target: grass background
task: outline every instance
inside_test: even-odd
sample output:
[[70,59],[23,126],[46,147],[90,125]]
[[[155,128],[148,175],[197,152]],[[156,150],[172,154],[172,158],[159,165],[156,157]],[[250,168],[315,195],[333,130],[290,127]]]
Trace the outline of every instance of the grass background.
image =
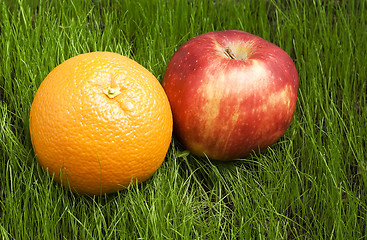
[[[312,0],[277,1],[273,0],[220,1],[170,0],[53,1],[2,0],[0,7],[0,239],[364,239],[367,235],[367,172],[366,168],[367,102],[366,69],[367,57],[367,0],[332,1]],[[166,67],[175,50],[190,38],[206,32],[225,29],[236,29],[248,31],[276,44],[288,52],[294,61],[299,73],[300,85],[297,105],[293,121],[284,136],[266,151],[229,163],[220,163],[192,156],[173,139],[165,161],[152,178],[137,187],[106,196],[97,197],[79,196],[64,190],[45,174],[39,166],[33,152],[29,136],[28,121],[29,109],[38,86],[51,70],[66,59],[81,53],[99,50],[116,52],[130,57],[142,64],[161,81]]]

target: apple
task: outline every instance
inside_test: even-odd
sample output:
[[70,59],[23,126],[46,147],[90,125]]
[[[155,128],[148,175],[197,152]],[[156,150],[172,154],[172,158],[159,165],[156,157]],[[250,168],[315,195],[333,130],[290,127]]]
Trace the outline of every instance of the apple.
[[162,83],[171,105],[174,121],[174,132],[179,141],[191,152],[196,155],[205,156],[211,159],[226,161],[244,157],[255,151],[262,150],[275,143],[284,133],[291,123],[296,104],[298,88],[298,76],[296,68],[290,56],[283,50],[277,46],[255,35],[240,30],[225,30],[206,33],[193,38],[180,47],[172,57],[166,69]]

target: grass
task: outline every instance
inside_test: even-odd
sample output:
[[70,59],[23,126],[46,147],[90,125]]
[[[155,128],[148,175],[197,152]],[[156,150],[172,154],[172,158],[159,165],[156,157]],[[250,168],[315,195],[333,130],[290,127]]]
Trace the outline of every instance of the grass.
[[[0,231],[0,239],[364,239],[367,235],[367,171],[366,167],[367,105],[367,73],[365,65],[367,61],[367,2],[363,0],[338,1],[334,0],[277,1],[273,0],[219,1],[155,0],[149,1],[121,0],[49,1],[5,0],[0,3]],[[175,50],[190,38],[205,32],[224,29],[241,29],[260,36],[282,47],[293,58],[299,73],[300,85],[297,105],[293,121],[283,137],[267,150],[230,163],[220,163],[196,157],[188,153],[177,141],[173,140],[165,161],[152,178],[136,187],[110,195],[97,197],[78,196],[63,189],[44,173],[38,164],[31,146],[28,125],[29,109],[38,86],[50,71],[64,60],[81,53],[99,50],[112,51],[131,57],[147,68],[161,81],[166,67]]]

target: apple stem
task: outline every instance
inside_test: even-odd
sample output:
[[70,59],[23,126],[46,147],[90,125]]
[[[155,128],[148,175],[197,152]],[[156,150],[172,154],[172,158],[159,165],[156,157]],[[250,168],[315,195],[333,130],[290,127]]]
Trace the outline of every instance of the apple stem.
[[226,48],[225,51],[226,56],[231,59],[235,59],[236,61],[236,58],[231,49],[230,48]]

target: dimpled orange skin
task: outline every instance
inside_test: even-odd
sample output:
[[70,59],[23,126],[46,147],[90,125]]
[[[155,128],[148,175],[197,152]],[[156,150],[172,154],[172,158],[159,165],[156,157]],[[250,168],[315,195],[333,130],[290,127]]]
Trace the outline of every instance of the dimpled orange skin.
[[[33,147],[40,165],[58,182],[80,194],[96,195],[115,192],[125,188],[131,183],[142,182],[150,178],[163,162],[170,144],[172,133],[172,114],[167,97],[159,81],[146,69],[136,62],[119,54],[108,52],[93,52],[76,56],[67,60],[51,71],[41,84],[36,94],[30,110],[30,130]],[[120,94],[109,98],[109,89]]]

